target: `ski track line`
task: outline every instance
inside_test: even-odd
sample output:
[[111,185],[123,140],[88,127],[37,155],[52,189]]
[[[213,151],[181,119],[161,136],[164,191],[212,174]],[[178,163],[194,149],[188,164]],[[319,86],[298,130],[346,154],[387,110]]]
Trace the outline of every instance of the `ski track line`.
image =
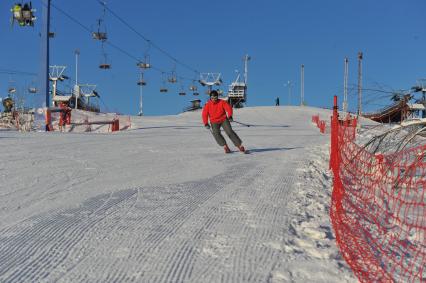
[[[187,259],[188,255],[188,252],[184,253],[181,251],[186,251],[190,250],[190,247],[187,247],[187,244],[184,244],[182,248],[177,253],[177,259],[172,259],[169,261],[179,263],[182,267],[178,267],[183,271],[177,273],[178,266],[173,267],[169,273],[168,272],[169,276],[158,281],[163,282],[176,282],[174,281],[180,282],[184,279],[188,279],[186,273],[188,269],[193,269],[193,268],[185,265],[189,260]],[[230,218],[231,220],[230,226],[235,227],[240,221],[240,217],[234,218],[230,217],[226,215],[222,218],[226,219]],[[251,183],[253,180],[257,179],[259,173],[247,180],[247,183]],[[264,253],[262,258],[266,259],[271,257],[271,253]],[[209,275],[205,273],[207,272],[216,273],[218,270],[208,270],[202,273],[204,276]],[[243,181],[242,186],[238,189],[243,191],[246,187]],[[245,253],[238,258],[243,259],[247,258],[247,254]],[[261,278],[265,277],[267,275],[259,274],[258,277]],[[248,272],[250,269],[250,267],[247,267],[244,273]],[[242,234],[245,234],[250,231],[243,231]],[[259,254],[256,249],[255,254]],[[238,280],[242,278],[237,277]],[[243,250],[247,251],[247,249],[243,249]],[[207,266],[211,266],[208,263]],[[194,241],[189,241],[192,243]],[[197,282],[197,280],[194,281]]]
[[[66,192],[70,190],[74,187],[85,183],[100,175],[101,173],[100,167],[98,163],[91,161],[89,165],[95,164],[96,170],[89,172],[83,169],[78,171],[69,176],[67,172],[63,171],[64,174],[55,174],[56,176],[59,175],[59,176],[66,175],[66,181],[67,187],[53,191],[53,189],[65,181],[57,181],[58,179],[52,180],[55,182],[49,186],[42,192],[34,192],[25,195],[25,199],[26,197],[31,199],[20,204],[20,207],[25,207],[35,203],[39,201],[44,201],[47,196],[52,195],[58,193],[62,193]],[[41,176],[43,180],[50,180],[51,175],[44,175],[46,176]],[[40,176],[36,178],[36,182],[31,184],[33,185],[37,184],[40,180]],[[22,189],[14,192],[14,193],[22,191],[28,191],[28,189]],[[5,227],[11,227],[18,223],[12,223]],[[79,178],[72,178],[74,174]],[[26,221],[26,219],[19,221],[21,222]],[[34,194],[36,198],[31,198]],[[20,198],[19,193],[16,197]],[[85,162],[84,165],[88,165]],[[84,174],[88,174],[85,177]],[[71,179],[73,181],[70,183]]]
[[[148,222],[155,220],[163,224],[159,227],[162,228],[160,232],[154,231],[144,239],[136,239],[135,242],[145,241],[151,242],[151,245],[147,248],[151,250],[154,249],[165,239],[176,233],[172,228],[175,227],[179,227],[184,224],[185,220],[188,216],[192,215],[194,210],[199,208],[206,201],[212,197],[209,194],[216,192],[214,191],[206,195],[208,196],[196,195],[202,192],[207,192],[211,184],[205,184],[205,182],[197,182],[193,184],[181,184],[175,185],[169,188],[167,194],[174,193],[180,189],[188,190],[189,187],[191,191],[185,193],[184,197],[189,198],[185,203],[177,203],[175,207],[165,206],[161,203],[162,199],[159,200],[160,204],[159,209],[163,207],[164,211],[159,211],[156,209],[149,211],[152,215]],[[106,273],[109,280],[116,281],[120,273],[123,268],[119,269],[117,274],[114,270],[118,268],[114,263],[111,268],[106,267],[101,271]],[[160,217],[162,212],[166,214],[166,219],[164,222]],[[135,226],[149,227],[151,224],[141,225],[139,224]],[[87,279],[87,277],[78,277],[78,281]],[[85,271],[81,270],[79,272],[81,276],[84,276]],[[200,183],[204,185],[206,189],[201,189],[199,185]],[[138,253],[144,257],[146,253],[142,251]],[[121,244],[116,242],[114,246],[118,246]],[[109,277],[114,273],[117,277]],[[230,179],[232,179],[231,175],[235,172],[231,172]],[[133,246],[138,246],[134,242]],[[167,226],[172,227],[167,229]],[[146,193],[141,193],[145,195]]]
[[[163,276],[157,280],[160,282],[169,282],[171,281],[166,279],[173,273],[173,269],[176,268],[172,266],[176,263],[176,258],[179,258],[180,254],[179,252],[174,252],[173,250],[169,250],[167,255],[162,256],[162,258],[166,258],[170,259],[164,264],[166,266],[165,269],[169,269],[169,271],[165,270],[161,272]],[[207,202],[215,196],[215,195],[225,188],[221,183],[215,184],[219,181],[215,177],[210,180],[206,182],[202,182],[201,185],[207,189],[212,188],[216,188],[215,190],[210,192],[211,193],[204,198],[203,203]],[[223,177],[222,181],[227,184],[231,183],[235,181],[233,177],[237,173],[235,169],[228,171],[225,176],[220,176]],[[174,225],[175,229],[173,230],[175,234],[179,228],[183,225],[186,219],[181,219],[180,223]],[[198,230],[200,231],[198,234],[207,227],[204,225]],[[193,216],[191,214],[185,217],[185,218]],[[195,208],[201,207],[198,204]],[[209,220],[208,223],[212,223]],[[200,236],[196,234],[198,238]],[[169,254],[173,253],[174,255]],[[166,278],[163,277],[166,276]]]
[[[90,251],[89,253],[85,253],[83,252],[87,249],[85,248],[85,244],[83,241],[83,247],[80,247],[80,250],[76,253],[80,253],[82,252],[83,254],[79,260],[70,267],[69,266],[66,270],[59,278],[55,279],[55,281],[58,281],[68,274],[74,269],[78,266],[80,265],[88,258],[89,254],[93,253],[95,251]],[[121,216],[117,222],[112,224],[111,232],[106,233],[96,241],[100,242],[104,241],[108,236],[112,234],[118,230],[120,225],[125,218]],[[138,201],[139,200],[140,190],[138,189],[136,193],[136,198],[133,204],[127,209],[125,211],[124,215],[125,215],[129,214],[132,209],[134,208]],[[98,209],[93,213],[96,213],[102,209],[102,207]],[[104,227],[102,230],[106,230]],[[86,232],[85,236],[88,234]],[[101,222],[97,223],[98,224]]]
[[[47,266],[56,266],[67,256],[67,252],[62,251],[69,251],[84,236],[84,232],[107,216],[105,212],[121,202],[125,202],[135,194],[135,190],[119,191],[123,195],[121,199],[119,197],[111,201],[109,205],[101,204],[105,206],[103,213],[96,213],[92,219],[88,219],[84,216],[78,215],[82,208],[71,209],[57,213],[52,216],[39,216],[41,224],[37,229],[31,229],[22,233],[17,235],[18,241],[13,246],[13,239],[10,241],[12,245],[1,246],[0,253],[5,256],[0,261],[2,265],[0,269],[0,280],[4,280],[7,282],[24,282],[28,280],[32,281],[40,279]],[[61,251],[62,255],[59,258],[51,255],[59,255],[54,251]],[[65,233],[67,237],[62,237]],[[58,242],[58,237],[62,238]],[[33,239],[28,242],[28,238]],[[79,216],[73,218],[75,215]],[[34,271],[35,265],[37,267]]]
[[[170,259],[165,263],[165,270],[161,272],[163,275],[161,278],[157,279],[160,282],[167,282],[174,281],[174,279],[183,277],[187,274],[188,270],[192,269],[191,265],[181,264],[175,265],[181,261],[185,262],[194,260],[194,252],[192,247],[182,244],[183,247],[177,252],[172,250],[170,250],[172,254],[169,253],[161,257]],[[201,227],[198,227],[198,231],[190,234],[194,236],[194,240],[200,237],[201,232],[212,224],[212,220],[208,220],[206,225],[201,224]],[[221,186],[214,186],[210,184],[204,182],[203,184],[206,188],[217,187]],[[207,198],[204,202],[207,202],[219,192],[219,190]],[[228,173],[230,181],[234,181],[232,177],[235,172]],[[175,233],[177,233],[178,229],[183,225],[179,225],[176,229]],[[193,214],[188,215],[192,217]],[[220,190],[224,190],[221,187]],[[193,243],[193,240],[189,241]],[[228,183],[226,179],[226,183]]]
[[[161,258],[170,259],[164,263],[164,267],[158,272],[164,276],[151,280],[165,282],[175,281],[179,278],[185,277],[191,268],[192,270],[192,265],[185,262],[190,262],[194,260],[194,249],[188,244],[194,240],[188,241],[183,241],[182,245],[182,240],[181,240],[173,245],[181,248],[177,251],[174,249],[167,249],[167,242],[166,245],[166,254],[161,256]],[[201,204],[205,205],[218,193],[223,190],[223,186],[217,185],[213,185],[208,181],[203,183],[197,182],[191,186],[194,190],[196,190],[190,194],[192,199],[197,201],[184,204],[189,208],[193,207],[196,209],[203,208]],[[169,231],[173,232],[166,237],[173,237],[173,234],[180,234],[179,229],[187,222],[189,218],[193,217],[193,209],[189,210],[183,215],[177,217],[173,217],[175,222],[180,219],[179,223],[167,222],[172,227],[176,227]],[[199,235],[206,227],[210,225],[211,221],[210,220],[205,224],[197,227],[198,231],[191,233],[196,239]],[[211,192],[205,195],[203,199],[199,200],[200,196],[194,196],[195,191],[205,191],[208,192],[209,189]],[[228,174],[227,178],[231,181],[233,181],[232,175],[236,173],[231,170]],[[156,248],[165,240],[163,239],[154,247],[150,246],[150,249]],[[200,185],[204,186],[206,190],[201,190]],[[219,188],[212,192],[211,188]],[[216,182],[216,177],[211,179]],[[145,261],[148,265],[149,260]],[[156,265],[157,269],[160,267]]]

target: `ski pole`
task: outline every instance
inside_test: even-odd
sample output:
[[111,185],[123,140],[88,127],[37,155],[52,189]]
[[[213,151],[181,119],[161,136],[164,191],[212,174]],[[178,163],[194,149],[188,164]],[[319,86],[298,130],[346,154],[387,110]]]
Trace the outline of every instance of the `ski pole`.
[[243,123],[233,120],[233,122],[234,122],[247,127],[250,127],[251,125]]

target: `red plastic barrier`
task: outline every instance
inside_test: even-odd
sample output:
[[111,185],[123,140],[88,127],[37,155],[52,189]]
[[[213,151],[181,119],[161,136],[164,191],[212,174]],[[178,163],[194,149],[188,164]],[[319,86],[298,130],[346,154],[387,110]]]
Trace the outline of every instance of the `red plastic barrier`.
[[335,98],[335,108],[332,120],[330,165],[334,175],[332,199],[330,215],[338,246],[343,256],[355,274],[361,282],[426,282],[426,197],[425,193],[426,185],[426,145],[387,155],[380,154],[376,155],[369,152],[355,143],[356,120],[349,120],[339,123],[337,112],[337,102]]
[[112,120],[112,125],[111,130],[112,132],[121,130],[119,128],[119,120],[118,118],[114,118],[113,122]]
[[312,118],[312,122],[315,123],[320,130],[321,133],[325,133],[326,131],[326,122],[324,120],[320,120],[319,114],[317,115],[313,115]]

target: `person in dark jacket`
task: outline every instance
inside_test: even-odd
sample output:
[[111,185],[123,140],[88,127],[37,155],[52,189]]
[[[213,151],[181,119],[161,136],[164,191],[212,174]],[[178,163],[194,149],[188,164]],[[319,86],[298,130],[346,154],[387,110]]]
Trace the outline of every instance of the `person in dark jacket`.
[[233,120],[232,116],[233,110],[230,104],[224,100],[219,99],[218,96],[219,96],[217,91],[214,90],[210,92],[210,99],[205,105],[202,112],[202,118],[204,126],[208,129],[210,129],[218,145],[223,147],[226,153],[231,152],[224,138],[221,133],[221,127],[222,127],[235,146],[242,152],[246,152],[244,147],[242,146],[242,142],[238,135],[234,132],[230,124]]

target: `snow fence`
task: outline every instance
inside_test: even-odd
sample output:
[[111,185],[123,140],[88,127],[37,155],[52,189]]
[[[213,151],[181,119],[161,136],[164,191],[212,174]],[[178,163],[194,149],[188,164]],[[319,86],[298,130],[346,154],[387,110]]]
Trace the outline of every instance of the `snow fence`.
[[50,131],[77,132],[112,132],[129,129],[131,126],[131,121],[130,116],[124,116],[113,113],[99,113],[67,108],[51,108],[46,110],[46,124]]
[[425,194],[426,182],[426,144],[387,155],[371,153],[355,143],[356,125],[356,119],[347,119],[339,122],[337,110],[337,98],[335,98],[335,106],[331,124],[331,142],[330,165],[334,176],[330,215],[338,246],[343,256],[355,274],[361,282],[426,282],[426,198]]

